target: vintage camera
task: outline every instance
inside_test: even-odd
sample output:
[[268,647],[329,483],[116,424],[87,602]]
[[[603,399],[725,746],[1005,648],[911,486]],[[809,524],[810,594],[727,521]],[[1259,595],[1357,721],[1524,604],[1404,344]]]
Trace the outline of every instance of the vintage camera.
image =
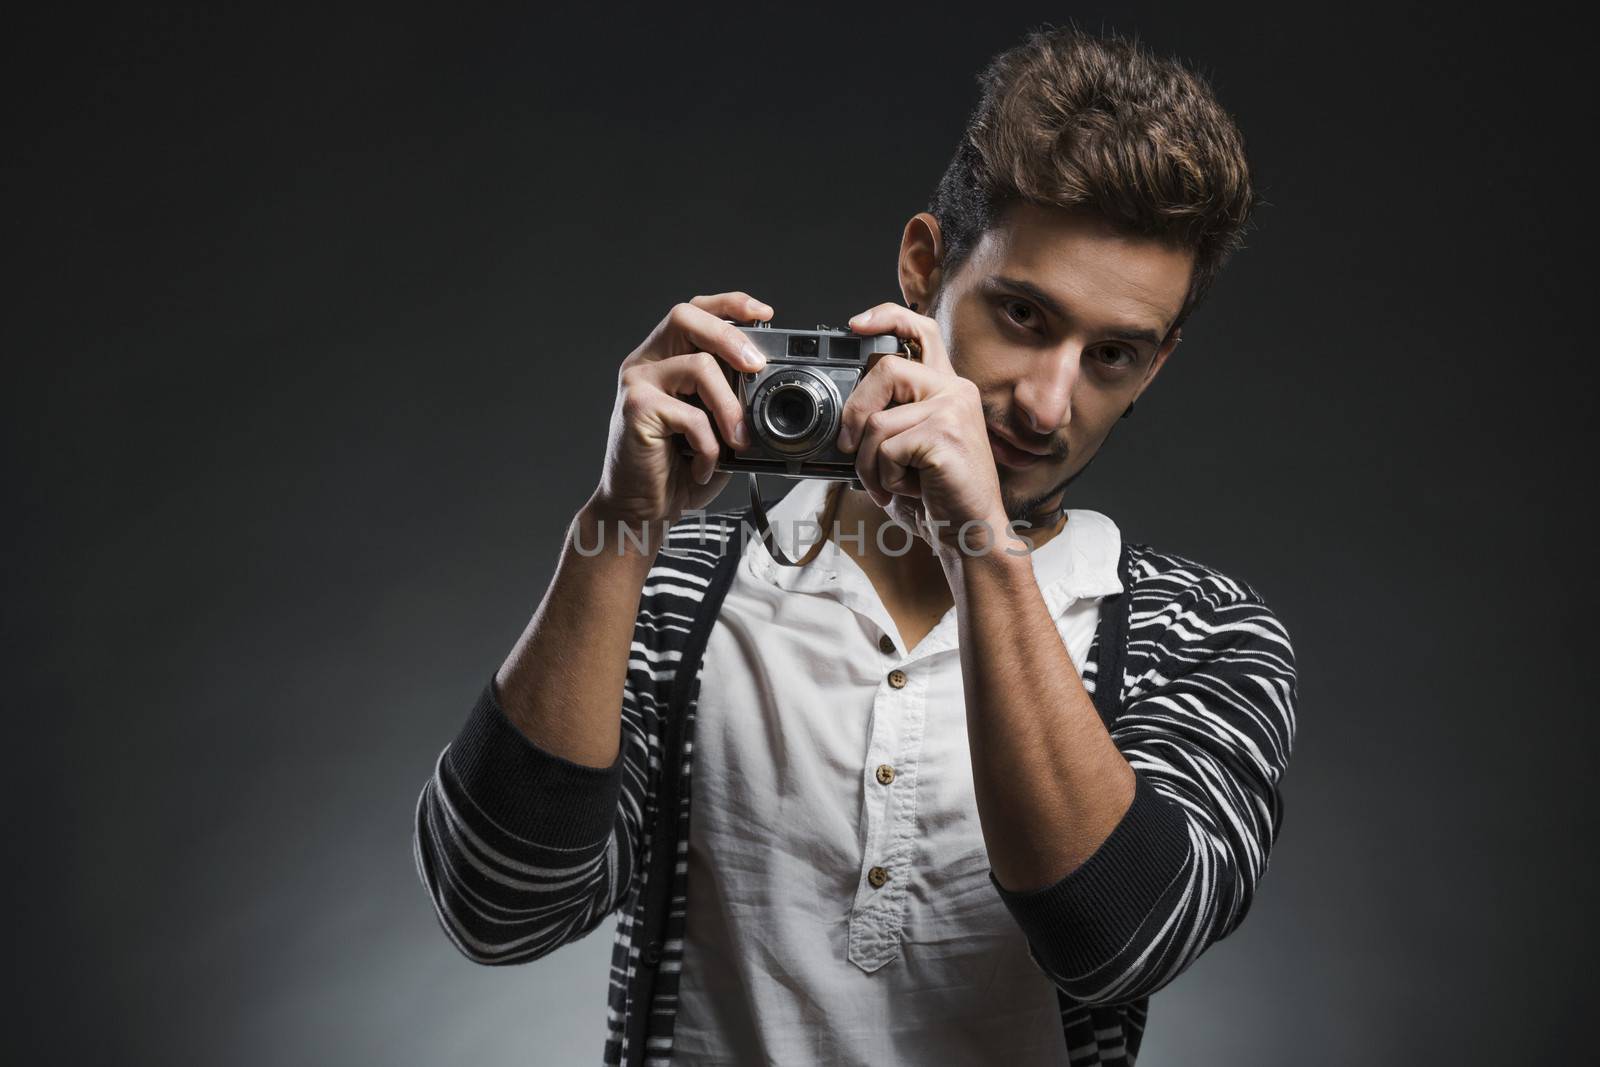
[[[723,449],[715,470],[772,474],[795,478],[821,478],[856,482],[854,455],[839,452],[836,445],[844,404],[859,381],[881,355],[901,353],[902,341],[894,335],[863,335],[822,325],[810,330],[774,328],[764,323],[735,324],[768,359],[760,372],[741,372],[724,363],[720,364],[743,408],[752,443],[741,450],[724,440],[715,418],[710,425]],[[684,398],[704,410],[698,394]],[[679,446],[684,454],[694,453],[685,438]]]

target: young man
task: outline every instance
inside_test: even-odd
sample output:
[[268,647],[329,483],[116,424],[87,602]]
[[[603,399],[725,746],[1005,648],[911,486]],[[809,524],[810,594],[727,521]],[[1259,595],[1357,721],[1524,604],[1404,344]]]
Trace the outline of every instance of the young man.
[[[1106,515],[1064,506],[1065,489],[1154,379],[1247,223],[1255,199],[1239,133],[1199,77],[1122,39],[1038,31],[988,67],[981,102],[928,210],[906,224],[897,269],[907,305],[881,304],[850,321],[854,330],[915,341],[921,358],[883,357],[848,398],[840,435],[866,491],[803,480],[772,510],[774,548],[744,539],[738,511],[686,522],[727,484],[713,469],[722,445],[750,440],[720,363],[755,371],[764,360],[729,320],[770,319],[773,308],[740,292],[680,304],[623,364],[601,484],[575,517],[551,588],[422,790],[415,829],[416,863],[445,931],[468,958],[487,964],[526,963],[584,935],[617,910],[607,1063],[1133,1064],[1150,997],[1244,919],[1281,823],[1280,785],[1294,735],[1295,666],[1287,632],[1253,588],[1201,564],[1124,540]],[[802,520],[813,520],[825,536],[805,546]]]

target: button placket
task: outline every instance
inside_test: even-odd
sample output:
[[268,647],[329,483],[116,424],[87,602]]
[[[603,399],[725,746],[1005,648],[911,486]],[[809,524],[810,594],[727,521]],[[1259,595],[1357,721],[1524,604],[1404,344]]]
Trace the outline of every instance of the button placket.
[[891,765],[899,758],[903,745],[907,698],[902,690],[895,690],[885,682],[878,687],[870,720],[870,734],[864,767],[866,830],[860,875],[864,878],[869,867],[879,864],[876,857],[883,848],[888,835],[886,830],[893,798],[876,781],[876,767],[883,765]]
[[[848,940],[850,960],[865,971],[873,972],[897,957],[905,911],[916,820],[917,770],[926,719],[926,688],[914,667],[896,669],[900,683],[897,687],[887,676],[878,689],[866,767],[868,829],[856,897],[851,911]],[[893,786],[879,783],[882,767]]]
[[[903,686],[909,676],[903,669],[897,667],[885,672],[876,694],[864,769],[866,792],[868,856],[864,857],[864,864],[872,862],[871,854],[883,837],[883,828],[892,802],[881,785],[881,768],[889,767],[888,775],[892,778],[903,748],[909,700]],[[894,648],[894,640],[884,633],[879,640],[880,648]],[[896,686],[890,676],[898,676],[901,684]]]

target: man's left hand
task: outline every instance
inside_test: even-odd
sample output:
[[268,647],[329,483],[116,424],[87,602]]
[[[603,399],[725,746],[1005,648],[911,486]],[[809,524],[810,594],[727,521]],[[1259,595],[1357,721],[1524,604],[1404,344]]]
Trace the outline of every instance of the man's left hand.
[[[857,474],[869,495],[894,518],[945,551],[961,544],[964,551],[999,550],[1008,542],[1007,520],[978,387],[954,371],[935,320],[894,303],[885,302],[849,320],[850,328],[861,334],[891,334],[920,345],[921,363],[899,355],[882,355],[858,383],[843,408],[838,444],[842,451],[855,453]],[[969,523],[967,536],[958,543],[958,533]]]

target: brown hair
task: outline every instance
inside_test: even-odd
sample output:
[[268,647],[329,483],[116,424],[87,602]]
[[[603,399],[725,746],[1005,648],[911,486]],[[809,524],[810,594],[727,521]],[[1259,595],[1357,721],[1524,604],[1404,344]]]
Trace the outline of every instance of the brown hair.
[[950,278],[1009,204],[1020,200],[1100,215],[1120,231],[1195,251],[1195,259],[1188,294],[1173,326],[1180,327],[1209,290],[1224,262],[1241,245],[1254,208],[1261,203],[1253,189],[1241,134],[1204,79],[1177,60],[1157,57],[1138,41],[1113,34],[1103,37],[1047,24],[1030,32],[1023,42],[994,57],[978,79],[982,94],[956,151],[939,182],[928,209],[939,221],[944,247],[943,275]]

